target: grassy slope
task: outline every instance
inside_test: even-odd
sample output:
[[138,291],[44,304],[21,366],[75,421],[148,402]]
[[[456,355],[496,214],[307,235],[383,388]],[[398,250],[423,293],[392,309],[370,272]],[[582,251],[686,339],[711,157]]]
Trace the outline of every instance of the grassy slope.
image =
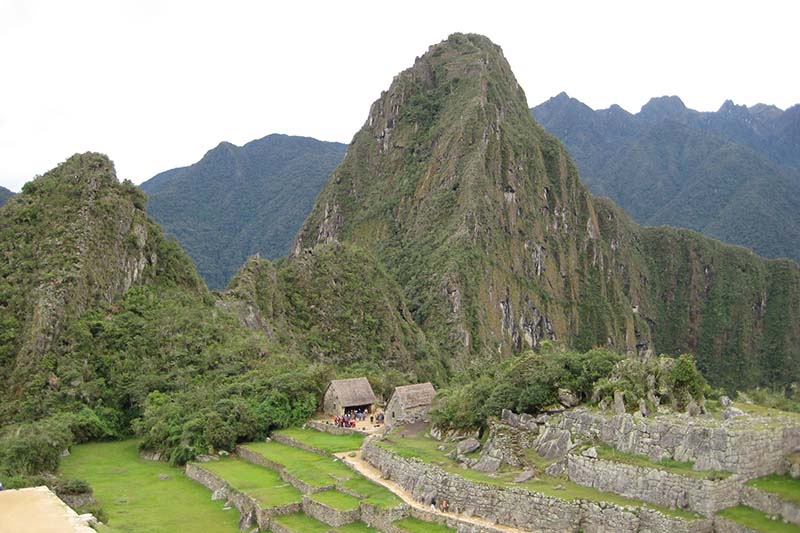
[[[163,533],[191,531],[202,531],[210,533],[234,533],[238,531],[239,514],[233,509],[222,511],[223,502],[213,502],[207,489],[187,478],[180,469],[161,463],[143,460],[138,457],[137,444],[134,440],[85,444],[72,447],[70,456],[62,460],[61,473],[68,477],[84,479],[93,487],[95,496],[108,516],[108,524],[112,531],[144,533]],[[161,474],[169,475],[169,479],[161,480],[157,477]]]
[[443,524],[426,522],[413,517],[408,517],[394,522],[393,525],[394,525],[410,533],[447,533],[455,531],[455,530]]
[[365,435],[361,434],[357,434],[335,435],[310,429],[294,428],[287,428],[274,433],[286,436],[304,444],[332,453],[336,453],[360,449],[363,442]]
[[328,490],[315,493],[310,497],[318,502],[322,503],[328,506],[341,511],[346,511],[355,509],[359,507],[360,500],[354,497],[336,490]]
[[779,475],[775,474],[751,480],[747,484],[759,489],[777,494],[782,498],[795,504],[800,506],[800,480],[791,478],[787,475]]
[[764,513],[755,509],[741,505],[722,510],[717,514],[736,523],[752,529],[759,532],[768,533],[800,533],[800,526],[793,524],[788,524],[784,523],[780,520],[772,520]]
[[302,499],[301,493],[291,485],[281,479],[277,472],[234,458],[200,464],[199,466],[218,475],[227,481],[234,488],[254,498],[264,507],[276,507],[295,502],[299,503]]

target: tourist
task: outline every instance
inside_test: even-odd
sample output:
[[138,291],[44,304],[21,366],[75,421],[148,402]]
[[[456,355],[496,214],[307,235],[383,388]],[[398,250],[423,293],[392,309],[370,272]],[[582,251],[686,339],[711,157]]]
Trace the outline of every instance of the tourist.
[[448,508],[448,503],[446,499],[443,499],[441,505],[441,509],[443,512],[447,512]]
[[431,500],[431,510],[434,512],[436,512],[436,500],[434,496]]
[[373,424],[374,426],[374,415],[370,415],[370,424]]

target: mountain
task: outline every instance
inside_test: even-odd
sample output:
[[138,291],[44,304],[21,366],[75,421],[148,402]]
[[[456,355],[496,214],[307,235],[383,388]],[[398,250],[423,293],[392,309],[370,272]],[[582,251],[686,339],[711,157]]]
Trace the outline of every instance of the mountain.
[[0,186],[0,207],[2,207],[10,198],[14,196],[15,193],[5,188]]
[[[345,158],[327,182],[296,239],[293,251],[295,258],[336,242],[360,247],[374,255],[404,290],[413,317],[431,341],[451,357],[454,368],[469,368],[554,338],[577,347],[612,346],[634,355],[650,349],[672,354],[691,351],[714,384],[731,387],[789,383],[797,379],[800,357],[800,270],[794,261],[765,261],[744,248],[726,246],[688,230],[640,228],[612,203],[591,196],[561,143],[533,120],[526,99],[500,49],[483,36],[454,34],[416,60],[412,67],[399,74],[371,108],[366,123],[355,136]],[[619,109],[610,110],[622,138],[627,134],[623,124],[632,118]],[[603,150],[593,150],[592,157],[604,158]]]
[[346,146],[338,143],[324,142],[309,138],[280,135],[270,135],[239,147],[224,142],[208,152],[200,161],[190,166],[166,171],[141,184],[141,188],[148,194],[148,213],[171,235],[175,236],[194,261],[200,274],[211,288],[220,289],[226,286],[233,275],[250,255],[259,254],[267,258],[277,258],[287,254],[294,236],[313,205],[314,199],[332,171],[343,158]]
[[562,93],[531,110],[534,116],[548,131],[559,137],[573,156],[583,178],[595,194],[607,195],[627,211],[637,222],[647,225],[666,225],[689,228],[723,241],[748,247],[766,257],[788,257],[800,261],[800,173],[796,154],[800,153],[800,105],[785,111],[761,104],[749,108],[727,101],[718,112],[703,113],[688,109],[677,96],[653,98],[634,116],[618,106],[596,111]]

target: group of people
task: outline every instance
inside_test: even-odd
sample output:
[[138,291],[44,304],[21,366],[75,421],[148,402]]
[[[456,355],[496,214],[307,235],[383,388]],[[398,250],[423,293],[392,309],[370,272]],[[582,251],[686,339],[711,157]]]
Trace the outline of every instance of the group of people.
[[[447,512],[449,508],[448,500],[444,499],[443,498],[440,502],[440,508],[442,512]],[[437,508],[437,502],[435,497],[434,496],[431,500],[431,510],[435,512]]]
[[334,425],[338,427],[348,427],[352,428],[356,427],[356,423],[360,421],[366,421],[368,415],[369,417],[370,424],[375,424],[377,420],[378,425],[382,424],[385,418],[383,413],[379,412],[375,415],[369,414],[368,410],[364,409],[364,410],[347,411],[343,416],[335,415],[333,418]]

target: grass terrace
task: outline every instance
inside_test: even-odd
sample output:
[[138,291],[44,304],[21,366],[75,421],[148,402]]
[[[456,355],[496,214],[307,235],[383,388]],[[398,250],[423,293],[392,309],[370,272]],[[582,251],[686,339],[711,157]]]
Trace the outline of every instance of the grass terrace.
[[254,498],[264,508],[281,506],[293,503],[299,503],[302,498],[301,493],[294,487],[280,478],[278,472],[234,458],[228,458],[199,464],[199,466],[223,478],[234,488]]
[[[210,493],[206,488],[186,477],[182,470],[161,462],[143,460],[138,456],[137,440],[90,443],[72,446],[71,455],[62,459],[60,471],[64,476],[86,480],[91,484],[96,498],[108,518],[105,532],[163,533],[167,532],[200,531],[211,533],[238,533],[239,514],[235,509],[223,510],[224,501],[211,501]],[[165,480],[158,477],[168,476]]]
[[340,511],[347,511],[355,509],[359,507],[360,500],[354,497],[336,490],[329,490],[312,494],[310,497],[314,500],[318,502]]
[[413,517],[409,517],[393,522],[393,525],[402,529],[409,533],[450,533],[456,531],[444,524],[438,523],[426,522]]
[[448,471],[470,480],[505,487],[523,488],[562,500],[571,501],[580,499],[595,502],[606,502],[628,507],[648,507],[667,515],[689,520],[699,518],[698,514],[677,509],[667,508],[582,486],[565,479],[545,476],[522,483],[513,483],[513,479],[519,474],[521,470],[502,469],[495,474],[489,474],[469,469],[462,469],[460,463],[445,456],[446,451],[438,450],[440,442],[421,436],[407,436],[401,438],[393,435],[375,443],[403,457],[418,459],[439,466]]
[[325,533],[329,532],[346,533],[369,533],[377,531],[377,530],[368,526],[362,522],[356,522],[335,528],[328,525],[302,513],[294,513],[275,517],[274,520],[283,526],[296,533]]
[[781,519],[773,520],[766,514],[750,507],[740,505],[719,511],[718,515],[738,524],[760,532],[769,533],[800,533],[800,526],[789,523],[784,523]]
[[769,492],[773,493],[785,500],[800,505],[800,479],[794,479],[787,475],[780,475],[775,474],[747,481],[747,485]]
[[608,445],[597,445],[596,448],[599,458],[611,461],[640,467],[657,469],[684,476],[700,479],[727,479],[732,473],[723,471],[702,471],[694,470],[694,462],[682,462],[669,459],[663,459],[660,461],[652,461],[643,456],[620,451]]
[[366,479],[349,468],[339,460],[329,456],[320,455],[273,441],[268,443],[251,443],[244,446],[248,449],[259,454],[272,461],[284,466],[290,474],[315,487],[322,487],[334,485],[342,485],[364,496],[364,501],[382,508],[393,507],[403,503],[400,499],[387,489]]
[[365,437],[363,434],[355,434],[335,435],[311,429],[299,428],[290,428],[274,432],[276,434],[286,436],[304,444],[332,453],[336,453],[355,450],[358,450],[361,446]]

